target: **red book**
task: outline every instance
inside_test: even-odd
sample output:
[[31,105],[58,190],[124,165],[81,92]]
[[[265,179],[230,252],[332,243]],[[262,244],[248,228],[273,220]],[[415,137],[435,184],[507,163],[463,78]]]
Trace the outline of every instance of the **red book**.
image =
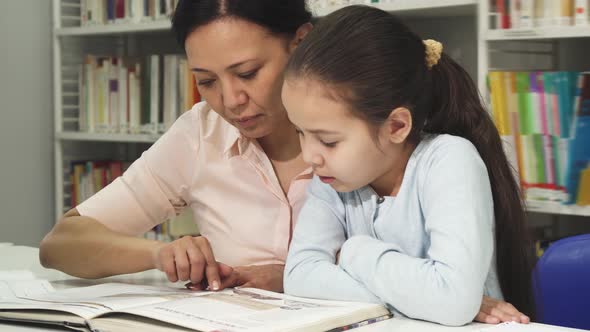
[[500,16],[501,28],[504,29],[509,29],[510,27],[510,20],[505,0],[496,0],[496,9],[498,13]]
[[125,17],[125,0],[115,0],[115,18],[118,19],[124,19]]

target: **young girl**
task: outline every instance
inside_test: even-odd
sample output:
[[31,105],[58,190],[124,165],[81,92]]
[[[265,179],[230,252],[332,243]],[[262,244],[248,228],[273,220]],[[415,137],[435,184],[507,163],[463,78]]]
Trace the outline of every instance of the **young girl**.
[[394,313],[448,325],[462,325],[474,320],[482,295],[505,299],[527,314],[534,313],[531,291],[531,251],[525,235],[524,214],[518,188],[502,148],[500,137],[481,103],[477,90],[465,71],[442,51],[442,44],[431,40],[423,41],[393,16],[380,10],[362,6],[349,6],[322,19],[292,55],[288,64],[282,94],[289,118],[299,131],[304,160],[312,166],[316,176],[309,187],[309,196],[300,214],[286,263],[284,285],[286,293],[308,297],[386,303]]

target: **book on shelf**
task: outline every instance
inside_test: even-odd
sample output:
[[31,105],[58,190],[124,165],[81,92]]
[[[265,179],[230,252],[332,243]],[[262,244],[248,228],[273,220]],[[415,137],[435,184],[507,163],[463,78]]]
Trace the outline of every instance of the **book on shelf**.
[[227,289],[218,292],[200,291],[191,291],[181,288],[157,286],[147,286],[113,283],[54,291],[48,281],[34,280],[12,285],[12,297],[6,296],[0,299],[0,320],[58,325],[84,331],[175,331],[179,330],[210,331],[325,331],[383,320],[391,317],[390,312],[382,305],[378,304],[317,300],[302,298],[251,288],[241,288]]
[[129,23],[134,23],[149,22],[155,20],[167,19],[171,16],[178,1],[176,0],[106,0],[102,1],[90,0],[80,0],[80,21],[82,26]]
[[162,133],[169,128],[179,115],[201,100],[194,78],[185,58],[180,55],[150,55],[140,58],[128,58],[92,55],[88,54],[80,68],[79,82],[80,100],[78,120],[80,131],[94,133],[151,134]]
[[578,80],[576,99],[574,104],[575,112],[572,117],[571,139],[569,143],[568,166],[566,184],[566,190],[572,193],[569,197],[568,204],[589,205],[588,198],[590,190],[590,183],[588,180],[588,174],[590,167],[590,72],[585,73],[581,73]]
[[129,162],[115,161],[72,161],[70,164],[70,175],[71,205],[73,208],[96,193],[123,174],[130,164]]
[[[67,210],[76,206],[97,193],[121,175],[131,164],[131,162],[115,161],[79,161],[70,161],[69,176],[69,191],[71,195],[70,199],[69,206],[63,207]],[[169,242],[183,236],[195,236],[200,234],[193,219],[191,209],[185,205],[178,207],[176,216],[160,224],[155,226],[143,235],[144,238],[165,242]]]
[[491,29],[527,29],[549,27],[589,26],[590,22],[589,10],[590,4],[590,0],[488,0],[489,4],[491,20]]
[[587,122],[590,106],[590,82],[588,73],[568,72],[513,72],[493,71],[488,74],[488,85],[491,99],[492,117],[505,144],[505,150],[509,159],[516,170],[526,199],[533,200],[546,200],[560,202],[567,204],[588,205],[586,198],[590,188],[585,182],[584,172],[590,166],[589,137],[590,123]]

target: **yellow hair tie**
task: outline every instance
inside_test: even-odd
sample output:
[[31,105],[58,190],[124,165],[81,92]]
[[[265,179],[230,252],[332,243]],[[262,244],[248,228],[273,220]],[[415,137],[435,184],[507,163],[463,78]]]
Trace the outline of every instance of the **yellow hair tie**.
[[432,69],[433,66],[437,64],[441,57],[443,49],[442,43],[432,39],[428,39],[423,41],[426,49],[425,61],[428,69]]

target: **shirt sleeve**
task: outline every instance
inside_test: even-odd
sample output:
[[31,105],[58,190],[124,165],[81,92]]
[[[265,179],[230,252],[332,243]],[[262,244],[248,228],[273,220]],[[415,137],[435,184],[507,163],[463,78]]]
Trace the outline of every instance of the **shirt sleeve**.
[[482,299],[484,286],[493,254],[493,229],[494,213],[491,189],[485,165],[472,145],[466,143],[438,149],[427,162],[419,196],[425,223],[425,230],[429,239],[429,247],[424,258],[413,257],[403,254],[396,245],[365,236],[358,236],[348,239],[341,249],[340,266],[385,302],[408,317],[426,320],[448,325],[462,325],[472,321],[479,310]]
[[129,235],[139,235],[170,218],[175,215],[175,207],[186,205],[184,198],[189,188],[196,164],[196,159],[199,146],[198,142],[199,132],[197,104],[192,110],[183,114],[171,127],[166,133],[147,150],[118,178],[94,195],[76,207],[80,215],[94,218],[112,230]]
[[309,186],[307,199],[300,213],[289,250],[285,268],[284,283],[285,293],[297,296],[337,300],[380,303],[381,301],[365,287],[334,263],[337,254],[345,240],[344,207],[342,201],[333,189],[323,184],[315,177]]

